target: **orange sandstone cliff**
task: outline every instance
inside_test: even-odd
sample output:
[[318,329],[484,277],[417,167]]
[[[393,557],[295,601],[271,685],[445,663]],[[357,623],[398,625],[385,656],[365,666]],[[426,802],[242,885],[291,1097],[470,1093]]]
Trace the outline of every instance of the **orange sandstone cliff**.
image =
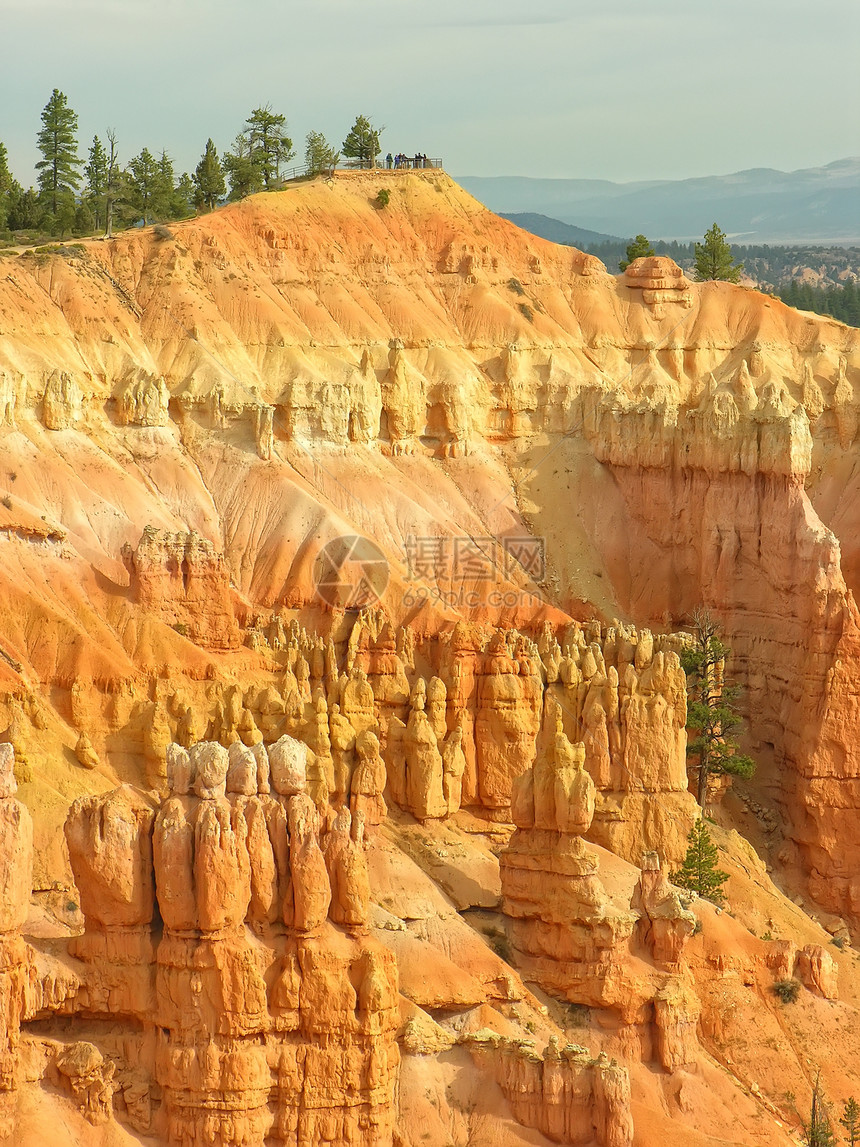
[[[0,1132],[15,1143],[468,1145],[791,1144],[818,1069],[828,1097],[841,1103],[860,1079],[859,981],[850,941],[860,930],[860,672],[855,524],[860,336],[740,286],[689,283],[670,259],[640,259],[615,278],[595,258],[525,235],[436,173],[355,172],[254,197],[195,220],[47,253],[0,257]],[[713,800],[729,911],[683,894],[670,883],[698,808],[687,784],[682,622],[702,603],[722,622],[744,694],[757,778]],[[803,986],[795,1004],[781,1004],[771,986],[789,978]]]

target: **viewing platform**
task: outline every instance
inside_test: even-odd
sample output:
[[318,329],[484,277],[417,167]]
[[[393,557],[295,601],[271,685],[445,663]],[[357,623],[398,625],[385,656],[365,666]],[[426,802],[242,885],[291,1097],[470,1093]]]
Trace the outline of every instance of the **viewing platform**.
[[312,170],[311,165],[306,164],[288,169],[281,176],[281,182],[286,183],[318,174],[346,174],[354,172],[397,173],[404,171],[444,170],[443,158],[437,157],[410,156],[390,165],[383,161],[372,164],[362,164],[350,162],[337,164],[334,168],[327,168],[317,171]]

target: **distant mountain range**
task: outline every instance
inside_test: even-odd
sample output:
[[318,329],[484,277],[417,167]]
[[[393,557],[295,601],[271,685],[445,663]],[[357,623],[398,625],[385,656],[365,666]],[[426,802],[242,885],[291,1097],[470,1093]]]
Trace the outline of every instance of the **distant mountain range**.
[[599,239],[569,239],[579,245],[607,237],[646,234],[649,238],[687,241],[700,238],[715,220],[735,243],[860,243],[860,156],[835,161],[823,167],[784,172],[771,169],[753,169],[728,175],[690,179],[623,183],[586,179],[545,179],[525,177],[458,177],[459,183],[491,209],[504,215],[544,215],[572,226],[582,234],[599,233]]
[[626,243],[627,237],[614,236],[576,226],[542,214],[533,212],[513,213],[497,212],[501,217],[509,220],[525,230],[555,243],[571,245],[581,249],[593,244],[610,241]]

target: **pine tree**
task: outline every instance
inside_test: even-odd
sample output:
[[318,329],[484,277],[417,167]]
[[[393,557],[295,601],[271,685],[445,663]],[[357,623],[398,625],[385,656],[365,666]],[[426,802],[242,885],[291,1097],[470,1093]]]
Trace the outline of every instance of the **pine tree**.
[[62,198],[59,202],[56,214],[47,216],[47,222],[50,226],[52,235],[58,235],[63,238],[75,229],[76,215],[76,203],[72,196]]
[[843,1114],[839,1121],[846,1130],[848,1134],[849,1147],[854,1147],[860,1140],[860,1106],[852,1095],[845,1103],[844,1106]]
[[655,255],[655,251],[649,240],[643,234],[639,234],[627,245],[626,252],[626,259],[620,260],[619,265],[620,271],[624,272],[630,264],[640,257],[650,257]]
[[249,142],[245,134],[241,133],[235,139],[232,150],[224,154],[223,165],[230,183],[229,200],[237,200],[263,190],[263,178],[260,170],[251,158]]
[[138,219],[142,219],[144,225],[151,221],[153,213],[162,185],[162,175],[158,162],[146,147],[129,162],[127,173],[128,179],[128,202]]
[[748,779],[755,772],[755,762],[748,756],[738,752],[738,743],[730,736],[742,723],[736,704],[740,688],[724,681],[724,667],[731,650],[720,639],[720,626],[704,608],[694,612],[692,625],[694,645],[682,652],[681,661],[687,676],[688,709],[687,714],[687,730],[695,735],[688,739],[687,754],[698,762],[697,800],[704,809],[708,792],[708,778],[712,775],[730,775]]
[[92,234],[97,228],[95,217],[89,207],[87,201],[82,199],[75,210],[73,230],[76,236],[87,236]]
[[832,1129],[826,1103],[820,1085],[820,1079],[817,1075],[813,1088],[809,1121],[801,1120],[802,1128],[806,1147],[837,1147],[837,1143]]
[[8,225],[10,230],[28,230],[37,228],[44,213],[36,191],[31,187],[25,191],[22,185],[13,179],[9,194],[9,204]]
[[175,175],[172,161],[164,149],[158,161],[158,173],[152,209],[153,219],[162,219],[174,216]]
[[196,190],[191,176],[187,173],[183,173],[179,178],[176,184],[171,201],[171,214],[174,219],[182,219],[194,214],[196,206]]
[[680,870],[673,874],[672,882],[681,887],[694,892],[716,904],[721,904],[724,898],[721,888],[728,878],[728,874],[716,867],[718,859],[718,850],[712,842],[703,818],[695,821],[688,836],[688,849]]
[[714,280],[723,280],[738,283],[744,264],[735,262],[724,232],[715,223],[705,234],[703,243],[695,243],[694,271],[697,279],[701,281]]
[[322,133],[312,131],[307,134],[305,157],[309,175],[316,175],[331,172],[336,167],[341,155],[330,147]]
[[6,230],[11,205],[10,194],[14,182],[8,166],[8,154],[5,145],[0,141],[0,231]]
[[98,136],[94,136],[88,154],[88,160],[84,170],[86,181],[86,189],[85,198],[93,214],[95,227],[99,228],[103,225],[105,210],[105,195],[107,187],[108,165],[108,156]]
[[343,143],[342,152],[344,156],[355,161],[353,165],[363,168],[374,168],[376,158],[381,152],[379,137],[384,128],[375,129],[369,119],[363,115],[359,115]]
[[217,205],[218,201],[226,192],[226,185],[223,168],[219,158],[217,150],[211,137],[207,141],[204,153],[195,170],[193,179],[195,187],[195,198],[198,205],[203,206],[212,211]]
[[267,190],[275,186],[279,178],[281,165],[289,161],[295,154],[292,149],[292,141],[286,134],[286,116],[272,112],[271,105],[254,109],[245,122],[243,135],[247,142],[248,152],[251,163],[258,169],[263,185]]
[[37,145],[43,157],[36,165],[38,180],[42,201],[49,212],[56,217],[63,199],[73,199],[75,190],[79,185],[81,179],[77,170],[82,164],[77,154],[77,114],[68,106],[66,96],[55,88],[51,97],[41,114],[42,127],[37,137]]

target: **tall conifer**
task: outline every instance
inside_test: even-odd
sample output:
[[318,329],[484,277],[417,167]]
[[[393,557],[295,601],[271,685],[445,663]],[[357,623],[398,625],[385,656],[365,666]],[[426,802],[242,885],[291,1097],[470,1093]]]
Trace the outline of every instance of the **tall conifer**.
[[197,202],[209,210],[214,209],[220,198],[226,193],[226,184],[223,170],[214,141],[210,137],[207,141],[203,156],[197,166],[193,178]]
[[77,152],[77,135],[78,121],[76,113],[69,107],[65,94],[54,88],[51,98],[41,113],[42,127],[37,137],[37,145],[43,157],[36,165],[40,195],[43,205],[56,217],[63,200],[73,200],[74,193],[81,181],[78,170],[82,165]]
[[107,188],[108,170],[108,156],[98,136],[94,136],[88,154],[88,160],[84,168],[84,172],[86,179],[86,199],[94,218],[96,228],[101,227],[104,221],[105,196]]
[[13,183],[12,176],[8,166],[8,154],[5,145],[0,141],[0,232],[6,229],[10,207],[10,193]]

